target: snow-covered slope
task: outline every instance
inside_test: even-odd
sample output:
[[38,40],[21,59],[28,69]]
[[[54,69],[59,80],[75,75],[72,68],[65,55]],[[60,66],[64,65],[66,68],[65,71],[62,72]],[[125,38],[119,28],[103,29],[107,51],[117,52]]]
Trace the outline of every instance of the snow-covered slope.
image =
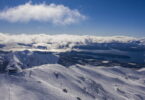
[[57,64],[51,64],[53,65],[48,64],[50,65],[44,65],[37,67],[29,69],[26,69],[23,73],[23,75],[19,74],[14,76],[8,76],[4,74],[0,75],[1,80],[0,81],[0,99],[3,100],[57,100],[144,100],[145,96],[145,75],[143,71],[140,71],[118,67],[110,67],[108,68],[100,66],[100,67],[85,66],[79,65],[72,66],[68,68],[65,67]]
[[141,39],[137,38],[122,36],[101,37],[93,36],[64,35],[44,35],[46,34],[28,35],[25,34],[21,35],[16,35],[2,34],[1,32],[0,37],[0,100],[145,100],[145,39]]

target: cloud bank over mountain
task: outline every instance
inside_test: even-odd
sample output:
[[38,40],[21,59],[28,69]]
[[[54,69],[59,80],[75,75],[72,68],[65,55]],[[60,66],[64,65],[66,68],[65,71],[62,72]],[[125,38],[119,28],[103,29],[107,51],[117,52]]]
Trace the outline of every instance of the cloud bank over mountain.
[[57,44],[66,43],[77,43],[81,44],[94,43],[107,43],[116,42],[125,43],[137,40],[140,40],[138,39],[133,37],[123,36],[96,36],[80,35],[70,35],[64,34],[56,35],[40,34],[21,34],[17,35],[15,34],[11,35],[13,34],[8,34],[0,33],[0,42],[3,43],[59,43]]
[[40,4],[33,4],[29,2],[28,3],[21,5],[15,7],[9,8],[0,12],[0,19],[9,21],[10,22],[25,22],[34,21],[45,22],[49,22],[55,24],[63,24],[63,25],[76,23],[82,20],[87,19],[85,18],[87,17],[82,14],[76,9],[75,10],[63,5],[49,4],[49,5],[44,3]]
[[[12,48],[10,47],[15,47],[17,44],[21,43],[26,46],[26,44],[31,46],[33,48],[41,46],[43,46],[48,49],[50,50],[53,49],[71,49],[76,46],[85,45],[102,44],[119,43],[132,44],[141,45],[145,45],[145,39],[136,38],[127,36],[94,36],[82,35],[84,36],[78,35],[71,35],[63,34],[57,35],[39,34],[12,34],[8,34],[0,33],[0,44],[7,45],[7,47]],[[18,48],[17,46],[16,48]]]

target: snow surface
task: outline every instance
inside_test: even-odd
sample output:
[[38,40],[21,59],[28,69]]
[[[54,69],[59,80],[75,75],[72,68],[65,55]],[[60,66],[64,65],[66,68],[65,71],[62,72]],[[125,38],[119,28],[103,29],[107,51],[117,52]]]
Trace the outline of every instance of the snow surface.
[[[100,67],[85,66],[79,65],[72,66],[68,68],[65,67],[57,64],[49,64],[45,65],[39,66],[29,69],[27,69],[21,74],[14,75],[9,76],[5,74],[1,74],[0,77],[1,78],[0,83],[0,100],[144,100],[145,96],[145,76],[144,71],[141,71],[130,69],[119,67],[108,67],[110,68],[100,66]],[[79,98],[81,99],[77,99],[77,97]],[[66,90],[65,92],[63,91]]]
[[[28,35],[24,34],[20,35],[13,35],[0,33],[0,70],[2,70],[0,74],[0,100],[145,100],[145,68],[143,68],[145,63],[145,39],[133,38],[134,37],[118,36],[105,37],[91,36],[65,35],[44,35],[46,34]],[[119,62],[121,58],[126,61],[125,63]],[[142,61],[139,63],[130,61],[137,61],[137,60]],[[15,72],[8,72],[15,69]],[[113,61],[118,59],[118,61],[113,62]],[[126,67],[120,65],[122,65],[128,66]],[[130,65],[130,68],[126,68]]]

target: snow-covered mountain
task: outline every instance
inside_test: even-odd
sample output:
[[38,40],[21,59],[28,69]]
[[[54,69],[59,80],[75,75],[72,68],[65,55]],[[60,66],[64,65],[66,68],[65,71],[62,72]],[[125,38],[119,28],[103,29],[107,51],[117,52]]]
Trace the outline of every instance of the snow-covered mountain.
[[20,35],[14,35],[0,33],[0,38],[0,100],[60,100],[145,100],[145,39],[141,38],[142,39],[137,38],[122,36],[101,37],[95,36],[89,36],[67,35],[44,35],[46,34],[28,35],[24,34]]
[[118,67],[105,67],[101,66],[97,67],[88,66],[76,65],[72,66],[69,68],[56,64],[49,64],[40,66],[28,69],[23,72],[23,75],[20,74],[8,76],[5,74],[1,74],[0,77],[1,78],[0,83],[0,93],[1,91],[0,98],[2,100],[27,100],[25,99],[32,100],[144,100],[145,96],[145,71],[135,70],[126,68]]

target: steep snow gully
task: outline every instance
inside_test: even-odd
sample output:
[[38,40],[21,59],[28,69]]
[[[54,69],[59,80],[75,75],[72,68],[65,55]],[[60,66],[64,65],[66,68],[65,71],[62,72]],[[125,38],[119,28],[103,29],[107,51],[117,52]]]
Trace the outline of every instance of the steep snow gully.
[[[144,39],[140,39],[129,37],[106,37],[84,36],[62,35],[53,36],[47,35],[16,35],[0,34],[0,100],[145,100],[145,44]],[[21,40],[20,37],[25,37],[25,39]]]

